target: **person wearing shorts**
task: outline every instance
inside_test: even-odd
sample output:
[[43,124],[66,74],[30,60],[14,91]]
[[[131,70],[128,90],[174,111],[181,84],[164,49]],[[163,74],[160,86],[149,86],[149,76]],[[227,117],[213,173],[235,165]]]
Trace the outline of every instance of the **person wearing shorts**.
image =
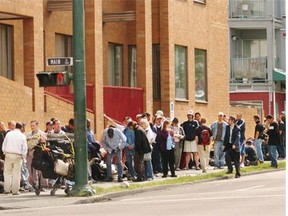
[[189,168],[189,164],[191,157],[191,153],[193,154],[193,158],[195,162],[195,166],[198,171],[199,169],[199,158],[198,154],[197,145],[195,141],[195,138],[196,130],[199,126],[199,125],[198,121],[194,120],[193,111],[191,110],[189,110],[187,114],[187,116],[188,120],[186,121],[181,125],[184,130],[185,134],[185,138],[183,152],[185,155],[185,165],[184,170],[190,169]]

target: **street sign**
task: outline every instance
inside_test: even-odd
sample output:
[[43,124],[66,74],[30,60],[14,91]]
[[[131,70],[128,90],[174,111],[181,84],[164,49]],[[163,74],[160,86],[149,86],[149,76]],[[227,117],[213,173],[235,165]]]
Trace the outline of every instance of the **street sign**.
[[73,64],[73,57],[55,57],[51,58],[47,58],[47,66],[72,66]]

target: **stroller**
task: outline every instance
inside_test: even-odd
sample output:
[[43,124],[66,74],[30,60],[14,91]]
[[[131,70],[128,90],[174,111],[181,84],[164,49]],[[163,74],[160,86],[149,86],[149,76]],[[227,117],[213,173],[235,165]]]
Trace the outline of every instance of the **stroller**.
[[[50,195],[54,196],[57,190],[59,189],[61,185],[65,184],[65,193],[68,194],[72,187],[74,178],[74,148],[73,143],[69,137],[65,135],[66,136],[53,135],[49,135],[46,142],[41,142],[34,147],[35,150],[33,154],[32,167],[37,170],[41,170],[43,178],[47,178],[54,181],[51,192],[50,190]],[[35,191],[36,195],[39,195],[41,191],[41,178],[39,178],[37,186],[35,187]]]
[[89,148],[90,158],[89,164],[91,167],[91,177],[95,180],[99,181],[103,181],[107,179],[107,168],[105,163],[104,165],[104,152],[101,152],[100,143],[96,142],[91,144],[94,148],[93,150],[90,146]]

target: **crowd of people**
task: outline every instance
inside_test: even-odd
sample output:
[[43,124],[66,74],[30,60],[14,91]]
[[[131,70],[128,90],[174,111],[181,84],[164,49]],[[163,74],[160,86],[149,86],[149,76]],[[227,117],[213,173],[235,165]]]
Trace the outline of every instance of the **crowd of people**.
[[19,195],[21,190],[27,190],[32,191],[38,187],[40,177],[42,186],[43,184],[43,189],[50,187],[48,179],[42,178],[42,174],[41,171],[34,169],[32,165],[33,154],[35,150],[34,148],[37,143],[33,143],[34,138],[37,137],[37,140],[45,141],[48,134],[57,134],[74,133],[74,120],[70,119],[68,125],[62,127],[60,120],[53,118],[47,122],[45,131],[40,130],[38,121],[32,120],[30,124],[31,131],[25,136],[25,124],[21,122],[9,121],[7,129],[4,122],[0,122],[0,193],[16,195]]
[[[264,162],[264,155],[270,158],[272,167],[278,168],[277,158],[286,158],[285,152],[286,144],[285,129],[286,125],[285,116],[285,111],[278,115],[277,122],[272,115],[266,115],[265,122],[261,123],[259,115],[254,115],[255,129],[254,137],[246,139],[245,135],[246,129],[246,125],[241,113],[239,113],[235,116],[225,116],[223,112],[219,112],[217,117],[218,119],[209,126],[206,123],[206,119],[201,117],[199,112],[194,113],[191,109],[187,113],[187,120],[180,125],[177,117],[171,120],[165,117],[163,111],[159,110],[153,117],[148,113],[138,114],[134,122],[130,116],[124,117],[123,124],[117,124],[111,117],[104,116],[110,123],[110,127],[104,130],[101,143],[109,156],[107,163],[110,166],[113,155],[117,154],[117,165],[118,169],[123,170],[123,166],[127,166],[129,175],[133,181],[151,181],[153,178],[161,173],[163,178],[167,178],[169,169],[172,177],[176,177],[175,171],[191,169],[202,170],[203,174],[207,172],[207,168],[213,160],[214,169],[222,169],[225,165],[228,167],[227,174],[233,173],[233,167],[235,167],[235,178],[241,177],[240,168],[249,165],[257,165]],[[122,172],[118,174],[118,181],[122,183],[123,179]],[[112,137],[113,132],[124,136],[119,135],[117,139]],[[112,181],[110,170],[108,170],[108,181]],[[213,156],[211,159],[211,152]]]
[[[222,169],[227,166],[227,174],[233,173],[235,167],[235,178],[241,177],[240,167],[252,165],[257,165],[264,162],[265,157],[269,156],[272,167],[278,168],[278,157],[285,158],[286,139],[285,135],[286,125],[285,112],[280,113],[276,121],[272,115],[266,115],[265,122],[261,123],[259,115],[254,115],[255,129],[254,137],[246,139],[245,135],[246,129],[245,121],[240,113],[235,116],[225,116],[223,112],[219,112],[216,121],[209,125],[199,112],[194,113],[191,109],[187,113],[187,120],[180,124],[177,118],[170,119],[164,116],[163,111],[159,110],[153,116],[148,113],[138,114],[134,122],[130,116],[125,117],[122,124],[118,124],[111,118],[104,115],[110,126],[104,130],[101,139],[98,143],[91,127],[91,122],[87,118],[87,149],[89,157],[90,165],[100,148],[104,149],[101,154],[106,154],[105,159],[107,169],[105,180],[111,183],[114,179],[112,167],[115,162],[117,169],[118,182],[123,182],[124,175],[127,179],[137,182],[146,181],[153,181],[155,176],[170,177],[177,177],[176,171],[194,169],[207,173],[209,166],[213,165],[215,169]],[[51,186],[51,182],[47,179],[41,177],[41,171],[33,169],[32,163],[34,147],[30,142],[33,137],[37,136],[44,142],[48,134],[57,134],[74,133],[74,120],[70,119],[67,125],[62,127],[59,119],[53,118],[46,123],[45,131],[40,130],[38,122],[34,120],[30,122],[31,131],[25,136],[25,123],[10,121],[7,129],[4,122],[0,122],[0,192],[7,194],[19,195],[21,190],[33,190],[39,183],[40,177],[44,188]],[[88,165],[88,172],[90,180],[98,181],[97,176],[93,174],[93,169]],[[126,171],[125,175],[122,170]]]

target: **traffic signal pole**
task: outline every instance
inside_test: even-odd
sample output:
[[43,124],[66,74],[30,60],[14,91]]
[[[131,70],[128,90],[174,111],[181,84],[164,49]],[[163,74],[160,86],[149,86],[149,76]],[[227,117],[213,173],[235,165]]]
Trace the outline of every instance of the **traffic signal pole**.
[[87,159],[88,157],[86,135],[86,94],[85,53],[84,23],[84,0],[73,0],[73,46],[74,72],[73,76],[74,92],[74,116],[75,124],[74,133],[75,155],[75,185],[68,195],[75,196],[90,196],[95,195],[95,191],[88,186],[88,180]]

